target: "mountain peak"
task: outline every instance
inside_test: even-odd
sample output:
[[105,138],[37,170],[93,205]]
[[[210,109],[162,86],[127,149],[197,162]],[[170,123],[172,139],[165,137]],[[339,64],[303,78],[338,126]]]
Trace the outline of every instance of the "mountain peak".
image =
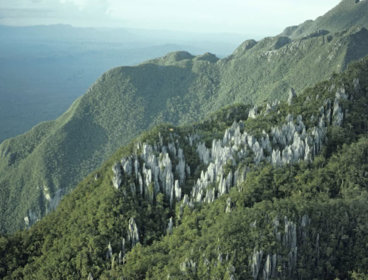
[[211,53],[207,52],[202,55],[198,55],[200,56],[195,57],[195,60],[200,61],[207,61],[211,63],[214,63],[218,61],[220,59],[215,55]]
[[324,15],[319,17],[315,21],[309,20],[297,26],[291,26],[286,28],[280,35],[288,36],[293,39],[305,37],[320,30],[326,30],[333,33],[348,29],[354,26],[360,26],[368,28],[368,0],[343,0],[335,7]]
[[172,52],[163,57],[163,59],[168,61],[175,62],[176,62],[187,59],[193,59],[194,57],[193,55],[186,51],[175,51],[177,52]]
[[245,53],[248,50],[254,47],[257,43],[257,41],[250,39],[245,41],[235,50],[233,54],[237,56],[237,55],[241,55]]

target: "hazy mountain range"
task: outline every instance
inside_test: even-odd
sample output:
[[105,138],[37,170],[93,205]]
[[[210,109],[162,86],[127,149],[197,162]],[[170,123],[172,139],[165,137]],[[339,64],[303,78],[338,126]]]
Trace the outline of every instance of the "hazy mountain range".
[[0,142],[7,138],[12,137],[25,132],[40,122],[57,118],[68,108],[75,99],[82,95],[95,80],[106,71],[114,67],[122,65],[133,65],[152,58],[164,55],[169,52],[186,49],[194,53],[201,53],[209,49],[221,56],[229,54],[242,40],[241,35],[233,34],[208,34],[174,33],[159,31],[120,29],[77,28],[65,25],[52,25],[48,26],[15,27],[0,26],[0,37],[1,41],[0,50]]

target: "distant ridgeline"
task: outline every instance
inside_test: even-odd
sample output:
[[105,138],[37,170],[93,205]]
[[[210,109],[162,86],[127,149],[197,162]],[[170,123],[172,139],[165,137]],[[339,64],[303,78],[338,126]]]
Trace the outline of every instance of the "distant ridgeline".
[[[266,38],[260,41],[249,40],[240,45],[228,58],[220,59],[210,53],[195,57],[186,52],[178,52],[132,67],[115,68],[101,76],[82,97],[75,101],[68,111],[55,121],[42,123],[24,134],[5,141],[0,145],[0,232],[12,232],[31,225],[56,207],[63,195],[69,193],[79,182],[111,156],[120,146],[125,145],[140,133],[161,123],[170,122],[176,126],[196,122],[225,106],[240,103],[258,105],[258,112],[274,110],[276,100],[286,100],[290,88],[294,88],[296,93],[301,93],[305,88],[344,70],[351,61],[358,60],[368,54],[368,32],[367,1],[345,0],[325,15],[313,21],[287,29],[279,36]],[[245,155],[254,154],[257,161],[266,161],[280,163],[292,162],[301,157],[312,158],[326,138],[323,123],[309,126],[304,133],[302,128],[312,121],[301,114],[284,115],[273,131],[258,131],[256,136],[252,131],[246,130],[249,141]],[[331,121],[339,122],[339,111],[334,112],[335,99],[331,99],[331,103],[326,105],[326,111],[314,115],[316,123],[324,114],[328,122],[328,113],[331,108]],[[205,151],[202,144],[203,154],[208,153],[215,172],[230,165],[217,164],[211,154],[216,152],[217,146],[208,146]],[[240,121],[228,133],[244,138],[243,125]],[[234,180],[235,173],[226,173],[225,185]],[[209,189],[198,187],[198,192],[204,192],[205,198],[210,199]],[[285,130],[291,134],[284,139],[276,136]],[[344,103],[345,93],[341,92],[341,98],[336,101]],[[162,152],[162,147],[153,150],[154,154]],[[178,180],[180,187],[184,179],[176,178],[173,183]],[[237,172],[242,179],[243,170]],[[212,171],[203,170],[205,175]],[[158,176],[167,176],[161,172]],[[268,101],[269,108],[264,107]],[[206,163],[206,157],[201,162]],[[189,200],[195,202],[194,197]]]
[[328,80],[306,90],[298,96],[291,90],[288,100],[259,106],[237,105],[227,107],[208,117],[205,121],[189,126],[161,125],[147,132],[116,153],[98,170],[89,175],[76,189],[64,198],[56,209],[28,230],[0,238],[0,278],[6,279],[247,279],[365,279],[368,275],[368,109],[368,57],[349,67],[343,74],[335,74]]
[[287,27],[282,34],[289,37],[293,39],[309,36],[312,34],[318,34],[318,32],[329,32],[333,33],[341,31],[345,29],[351,28],[351,26],[359,26],[363,27],[368,28],[368,20],[366,15],[368,7],[368,1],[364,0],[342,0],[337,6],[322,16],[317,18],[315,21],[311,20],[307,20],[302,24],[295,26]]

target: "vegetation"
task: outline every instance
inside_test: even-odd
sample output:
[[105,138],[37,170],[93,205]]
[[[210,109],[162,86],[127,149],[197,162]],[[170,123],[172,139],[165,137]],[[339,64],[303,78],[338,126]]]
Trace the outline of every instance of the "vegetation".
[[76,98],[80,97],[101,74],[114,67],[122,65],[135,65],[143,61],[164,55],[167,53],[185,48],[196,53],[211,51],[222,56],[230,54],[237,45],[242,35],[176,33],[175,35],[158,31],[121,29],[79,28],[66,25],[31,26],[22,27],[0,25],[0,36],[2,43],[0,47],[0,82],[1,86],[0,97],[0,143],[6,139],[26,132],[41,121],[52,120],[64,113]]
[[334,33],[335,32],[339,32],[345,29],[349,29],[353,26],[359,26],[363,27],[368,28],[368,20],[366,16],[366,12],[368,8],[368,3],[364,0],[342,0],[336,7],[329,11],[322,17],[318,17],[315,21],[309,20],[298,26],[293,26],[286,28],[282,34],[290,37],[294,39],[299,38],[310,36],[316,36],[327,31]]
[[[0,232],[12,232],[25,226],[24,218],[28,219],[31,224],[52,210],[61,196],[71,191],[77,183],[94,170],[121,146],[126,144],[143,131],[163,122],[172,122],[175,126],[198,121],[225,106],[239,103],[264,105],[277,99],[285,99],[289,88],[293,87],[297,93],[323,79],[329,78],[333,72],[344,70],[348,63],[368,55],[367,30],[354,28],[338,33],[322,34],[292,41],[284,36],[266,38],[258,42],[248,41],[241,45],[231,56],[220,60],[210,54],[195,57],[185,52],[172,53],[162,58],[153,60],[134,67],[122,67],[113,69],[105,74],[57,120],[40,124],[23,135],[4,141],[0,146]],[[354,8],[357,17],[367,18],[360,11]],[[266,126],[277,119],[264,119]],[[337,9],[337,14],[344,11]],[[358,5],[366,5],[364,1]]]
[[[162,194],[157,195],[154,203],[126,191],[130,186],[124,185],[117,190],[111,184],[111,166],[123,157],[133,153],[137,143],[157,143],[159,133],[165,142],[174,136],[179,142],[191,132],[205,139],[219,138],[233,121],[244,120],[245,128],[251,131],[266,130],[269,116],[261,114],[255,119],[246,120],[249,110],[248,106],[238,105],[225,108],[193,126],[175,127],[171,125],[162,125],[142,135],[132,143],[122,148],[103,164],[101,168],[88,176],[74,191],[64,197],[58,208],[28,230],[0,237],[0,278],[5,279],[77,279],[91,277],[95,279],[205,279],[268,279],[263,271],[274,271],[274,278],[291,279],[365,279],[368,275],[368,203],[368,110],[368,57],[350,67],[343,73],[308,89],[294,100],[292,107],[283,102],[276,111],[270,113],[273,119],[282,119],[288,114],[303,114],[305,120],[320,110],[320,105],[333,96],[341,86],[353,96],[345,101],[342,108],[348,113],[341,126],[329,126],[329,138],[319,156],[312,161],[300,161],[292,165],[274,166],[265,162],[258,165],[251,165],[245,181],[232,188],[229,193],[220,197],[212,203],[199,203],[193,207],[187,206],[181,209],[181,203],[170,209],[167,197]],[[123,259],[119,261],[119,253],[131,216],[135,219],[139,229],[140,243],[134,246],[127,242]],[[189,153],[193,148],[187,146],[184,152],[192,169],[199,168],[187,180],[189,185],[201,175],[197,155]],[[267,258],[275,254],[277,259],[277,266],[268,270]],[[174,227],[172,233],[167,233],[167,220],[174,216]],[[259,257],[259,275],[254,274],[257,253]],[[297,258],[291,255],[294,244],[297,248]],[[293,246],[293,239],[294,226],[296,239]],[[107,244],[111,244],[111,257]]]

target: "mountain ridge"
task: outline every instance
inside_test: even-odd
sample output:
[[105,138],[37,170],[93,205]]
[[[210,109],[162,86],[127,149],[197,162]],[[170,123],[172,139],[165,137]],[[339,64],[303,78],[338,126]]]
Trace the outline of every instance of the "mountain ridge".
[[0,275],[6,279],[43,279],[72,277],[95,279],[212,279],[272,279],[279,278],[360,279],[368,274],[365,262],[367,255],[367,194],[368,113],[366,109],[368,98],[368,57],[350,66],[341,74],[334,75],[328,80],[307,89],[298,96],[290,95],[288,101],[254,107],[249,105],[235,105],[225,108],[196,124],[178,127],[169,124],[155,127],[119,150],[98,169],[85,178],[75,190],[64,197],[58,208],[28,230],[0,238]]
[[246,41],[229,57],[218,60],[215,56],[208,54],[195,57],[186,52],[171,53],[162,58],[151,60],[134,67],[118,67],[102,75],[81,98],[77,100],[65,114],[55,121],[45,123],[31,130],[31,132],[5,141],[0,145],[1,211],[1,231],[13,231],[25,226],[24,219],[28,217],[30,224],[50,211],[63,194],[68,193],[83,177],[96,168],[119,147],[127,143],[142,131],[163,122],[169,121],[175,124],[183,124],[196,121],[226,105],[238,103],[257,104],[271,103],[276,99],[286,99],[289,88],[294,88],[297,93],[318,81],[328,78],[334,72],[340,72],[353,60],[358,59],[368,53],[367,34],[366,30],[352,27],[350,31],[327,34],[323,33],[307,38],[291,40],[284,36],[270,37],[260,41]]
[[308,20],[301,24],[297,26],[291,26],[286,28],[281,34],[288,36],[294,39],[299,38],[305,37],[317,32],[324,31],[328,31],[334,33],[346,29],[348,29],[352,26],[359,26],[363,27],[368,28],[368,19],[366,15],[368,11],[368,2],[365,0],[342,0],[337,6],[332,9],[322,16],[319,17],[315,20]]

